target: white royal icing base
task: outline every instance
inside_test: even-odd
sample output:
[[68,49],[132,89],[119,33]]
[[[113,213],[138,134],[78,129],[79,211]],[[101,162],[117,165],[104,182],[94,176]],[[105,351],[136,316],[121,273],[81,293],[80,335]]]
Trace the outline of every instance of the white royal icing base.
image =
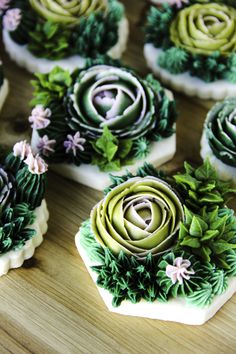
[[203,159],[204,160],[208,158],[213,167],[216,169],[219,176],[222,180],[231,180],[235,188],[236,186],[236,168],[232,166],[230,166],[224,163],[215,156],[208,142],[205,131],[203,131],[201,141],[201,149],[200,154]]
[[0,276],[7,274],[10,269],[21,267],[24,261],[32,257],[35,251],[35,248],[41,244],[43,240],[43,236],[47,231],[48,225],[47,227],[47,222],[49,217],[49,213],[47,209],[47,205],[45,200],[43,200],[40,206],[34,210],[35,216],[36,216],[35,220],[33,224],[28,226],[28,228],[36,230],[36,235],[31,238],[30,240],[26,241],[25,245],[19,250],[13,250],[1,255],[0,256]]
[[[3,40],[5,48],[12,60],[13,60],[21,67],[26,68],[29,72],[33,73],[37,72],[44,73],[50,72],[55,66],[59,66],[62,68],[71,72],[78,68],[83,68],[86,62],[86,58],[78,55],[71,56],[67,58],[59,60],[51,60],[43,58],[39,58],[35,56],[27,49],[27,45],[20,45],[13,41],[7,31],[3,29]],[[109,50],[108,54],[111,58],[115,59],[119,59],[126,48],[128,38],[129,30],[128,21],[124,16],[119,24],[118,29],[119,38],[117,44]]]
[[172,74],[167,70],[162,68],[157,64],[158,58],[163,51],[162,49],[156,48],[151,44],[147,43],[144,47],[144,55],[148,66],[160,79],[164,83],[168,85],[173,89],[179,92],[182,92],[189,96],[194,96],[198,97],[202,99],[208,99],[219,100],[223,99],[228,96],[236,96],[236,84],[231,83],[225,80],[221,80],[215,81],[211,83],[207,83],[200,79],[196,77],[191,76],[188,72],[176,75]]
[[[134,304],[126,300],[122,302],[120,306],[116,308],[112,306],[112,296],[109,291],[97,286],[98,291],[109,311],[124,315],[143,317],[161,320],[178,322],[190,325],[202,325],[215,315],[218,310],[233,296],[236,291],[236,277],[229,279],[229,285],[227,289],[223,294],[215,296],[212,303],[210,305],[203,308],[188,304],[184,298],[177,298],[169,300],[167,303],[163,303],[156,301],[151,303],[143,300],[136,304]],[[88,257],[85,250],[81,247],[79,237],[80,239],[80,233],[79,231],[75,237],[75,242],[80,255],[87,269],[95,284],[98,276],[95,272],[91,270],[91,266],[97,265],[99,264],[92,263]]]
[[[109,177],[109,173],[100,171],[98,167],[93,165],[87,164],[82,164],[78,166],[71,164],[61,163],[56,164],[51,164],[50,168],[57,173],[65,177],[73,180],[77,182],[98,190],[102,190],[109,185],[111,181]],[[137,168],[142,166],[145,162],[150,163],[157,167],[172,159],[175,153],[176,149],[176,134],[174,134],[170,137],[157,142],[152,143],[151,150],[149,154],[146,158],[138,160],[135,164],[123,167],[120,171],[111,171],[110,173],[117,175],[124,175],[127,169],[131,172],[136,172]],[[31,144],[34,150],[37,150],[37,144],[39,137],[37,131],[33,131],[32,137]]]
[[9,92],[9,85],[7,80],[5,78],[2,85],[0,88],[0,112],[6,99]]

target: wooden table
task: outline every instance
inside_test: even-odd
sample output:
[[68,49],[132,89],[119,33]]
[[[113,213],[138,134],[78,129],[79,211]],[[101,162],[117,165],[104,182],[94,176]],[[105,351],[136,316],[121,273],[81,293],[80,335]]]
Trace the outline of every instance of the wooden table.
[[[17,270],[12,270],[0,280],[0,353],[103,353],[209,353],[225,353],[230,354],[236,352],[236,341],[235,337],[236,319],[235,313],[236,297],[232,298],[213,319],[203,326],[195,327],[140,318],[126,317],[108,312],[78,254],[74,242],[74,237],[82,221],[89,217],[90,209],[102,197],[101,193],[77,184],[50,173],[47,192],[47,199],[50,212],[49,230],[42,245],[38,248],[34,257]],[[30,110],[28,103],[32,96],[32,91],[29,80],[33,77],[11,62],[1,47],[1,54],[11,86],[11,92],[1,116],[1,142],[22,138],[27,132],[27,120]],[[184,160],[196,163],[200,163],[199,143],[203,121],[207,111],[212,103],[195,100],[176,94],[180,114],[177,131],[178,143],[176,157],[164,167],[171,172],[181,167]],[[124,58],[124,62],[136,68],[143,76],[147,71],[142,54],[143,34],[138,20],[143,16],[144,3],[140,0],[126,0],[127,13],[131,23],[131,33],[129,47]]]

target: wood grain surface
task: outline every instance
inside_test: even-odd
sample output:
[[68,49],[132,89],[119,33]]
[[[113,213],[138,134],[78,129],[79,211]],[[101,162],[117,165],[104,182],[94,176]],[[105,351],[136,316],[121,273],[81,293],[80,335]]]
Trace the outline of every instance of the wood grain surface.
[[[49,173],[48,189],[46,195],[50,212],[49,230],[42,245],[38,248],[33,258],[25,263],[22,268],[11,271],[0,279],[0,353],[115,353],[209,353],[236,354],[236,340],[235,336],[236,320],[236,295],[220,310],[216,316],[205,325],[197,327],[140,318],[135,318],[109,313],[100,297],[75,248],[74,237],[82,221],[89,217],[92,206],[102,197],[101,193]],[[15,65],[4,52],[1,45],[0,53],[5,65],[7,76],[10,82],[11,93],[1,114],[0,121],[0,143],[10,143],[28,134],[27,118],[30,111],[28,103],[32,96],[32,90],[29,82],[32,76]],[[169,171],[174,171],[181,167],[184,160],[196,163],[200,163],[199,142],[203,123],[207,110],[213,103],[188,98],[180,95],[176,95],[180,115],[177,128],[178,146],[175,158],[163,167]],[[142,55],[143,33],[141,26],[143,22],[145,5],[141,0],[126,0],[125,2],[130,23],[131,34],[128,49],[124,57],[124,63],[133,66],[142,76],[148,72]]]

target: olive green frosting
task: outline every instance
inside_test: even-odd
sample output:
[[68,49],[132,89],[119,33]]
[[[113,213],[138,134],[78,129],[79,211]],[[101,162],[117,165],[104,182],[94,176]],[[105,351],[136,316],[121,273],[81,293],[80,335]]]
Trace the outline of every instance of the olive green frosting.
[[41,17],[48,21],[59,23],[66,25],[74,26],[79,24],[82,18],[87,17],[91,14],[96,11],[105,11],[107,8],[107,1],[105,0],[55,0],[57,1],[49,0],[29,0],[32,7]]
[[184,48],[188,52],[195,54],[209,55],[215,51],[219,51],[223,55],[227,56],[236,51],[236,11],[233,7],[225,6],[221,4],[213,3],[208,4],[196,4],[185,8],[179,11],[173,22],[171,23],[170,32],[170,38],[176,47]]
[[176,234],[179,229],[180,223],[184,216],[182,205],[177,195],[169,185],[160,179],[152,177],[135,177],[121,184],[110,191],[102,201],[95,206],[91,213],[92,229],[96,239],[103,247],[107,247],[116,254],[122,251],[130,255],[134,255],[140,259],[145,258],[150,251],[155,256],[171,248],[176,238]]
[[236,99],[232,97],[233,98],[227,98],[222,102],[217,103],[208,113],[204,127],[206,134],[207,139],[210,146],[214,155],[224,163],[230,166],[236,167]]

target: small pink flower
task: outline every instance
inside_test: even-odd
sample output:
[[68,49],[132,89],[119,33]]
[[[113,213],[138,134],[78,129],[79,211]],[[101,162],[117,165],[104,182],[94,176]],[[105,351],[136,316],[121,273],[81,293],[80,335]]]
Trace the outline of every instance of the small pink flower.
[[183,259],[182,257],[178,257],[174,260],[174,264],[172,265],[167,265],[166,269],[166,273],[167,277],[171,278],[173,284],[174,284],[178,281],[181,284],[183,284],[183,279],[189,280],[191,275],[195,274],[196,273],[192,270],[186,270],[191,266],[191,262],[187,259]]
[[22,141],[21,141],[15,144],[13,148],[13,155],[17,157],[17,156],[20,157],[21,160],[23,160],[31,153],[32,153],[31,147],[27,142],[26,140]]
[[31,152],[26,159],[25,159],[24,163],[28,165],[28,167],[29,171],[33,174],[35,174],[39,175],[44,173],[48,170],[48,166],[44,161],[38,154],[35,157]]
[[20,9],[16,8],[12,9],[8,9],[3,18],[3,25],[4,29],[10,32],[15,31],[18,27],[21,21],[22,16],[21,11]]
[[66,149],[66,153],[68,153],[72,150],[74,156],[76,156],[76,154],[77,150],[84,151],[84,145],[86,141],[86,139],[80,137],[80,132],[77,132],[74,136],[70,135],[71,134],[67,135],[67,140],[64,141],[64,146]]
[[38,151],[43,155],[48,157],[51,154],[55,152],[54,147],[56,143],[56,140],[49,140],[48,136],[46,135],[43,136],[43,137],[39,139],[37,146]]
[[31,127],[36,130],[46,128],[50,123],[50,119],[47,118],[50,118],[52,113],[50,109],[48,108],[45,109],[42,105],[38,105],[32,110],[31,115],[29,118],[29,122],[31,123]]
[[1,16],[3,12],[8,9],[11,0],[0,0],[0,14]]
[[189,2],[189,0],[171,0],[171,5],[175,5],[179,8],[181,8],[183,4],[182,3],[188,4]]

